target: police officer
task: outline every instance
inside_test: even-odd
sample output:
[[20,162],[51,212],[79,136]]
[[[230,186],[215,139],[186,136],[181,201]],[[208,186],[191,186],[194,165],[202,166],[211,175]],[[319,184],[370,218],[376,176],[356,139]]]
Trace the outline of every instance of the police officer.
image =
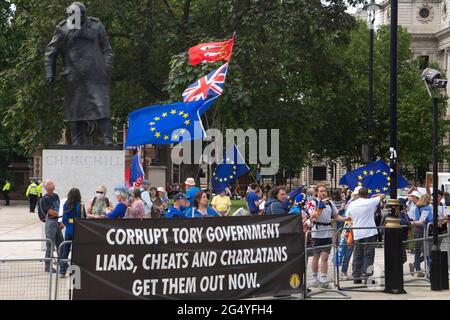
[[6,178],[5,181],[5,183],[2,190],[4,197],[5,201],[5,205],[8,206],[10,205],[10,201],[9,194],[11,187],[10,181],[9,178]]
[[30,213],[34,213],[38,198],[39,194],[38,187],[38,185],[36,181],[32,181],[30,185],[28,187],[26,193],[26,197],[29,198],[30,204]]
[[37,182],[38,186],[37,184],[38,199],[42,197],[42,193],[43,183],[38,180]]

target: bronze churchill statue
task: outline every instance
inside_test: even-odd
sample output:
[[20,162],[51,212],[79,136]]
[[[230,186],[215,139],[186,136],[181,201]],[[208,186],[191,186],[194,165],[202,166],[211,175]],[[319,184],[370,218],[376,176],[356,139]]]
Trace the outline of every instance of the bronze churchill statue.
[[46,80],[51,85],[55,82],[56,62],[58,54],[62,56],[62,70],[60,75],[64,84],[64,119],[69,122],[72,142],[73,145],[92,145],[92,134],[96,132],[104,145],[112,145],[112,128],[109,93],[109,89],[113,66],[113,53],[103,24],[96,18],[87,16],[85,6],[79,2],[74,2],[67,10],[68,18],[57,25],[54,35],[46,49],[45,56],[45,68]]

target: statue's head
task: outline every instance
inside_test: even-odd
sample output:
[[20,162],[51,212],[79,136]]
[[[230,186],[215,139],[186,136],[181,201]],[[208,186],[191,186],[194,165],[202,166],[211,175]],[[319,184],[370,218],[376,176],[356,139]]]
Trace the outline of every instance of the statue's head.
[[79,14],[80,16],[80,20],[82,26],[84,24],[86,20],[87,12],[86,8],[84,4],[80,2],[74,2],[67,8],[66,12],[69,18]]

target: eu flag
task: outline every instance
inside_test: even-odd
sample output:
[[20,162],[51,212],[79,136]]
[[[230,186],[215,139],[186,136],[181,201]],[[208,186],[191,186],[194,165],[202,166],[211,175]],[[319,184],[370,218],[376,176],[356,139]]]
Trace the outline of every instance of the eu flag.
[[250,171],[249,167],[245,163],[245,161],[241,155],[235,144],[227,150],[226,155],[226,159],[224,159],[223,163],[217,166],[216,170],[213,174],[212,183],[213,192],[217,194],[221,193],[229,184],[233,182],[241,176],[244,175]]
[[[342,185],[347,185],[353,191],[358,185],[368,189],[369,196],[375,194],[382,193],[386,194],[390,192],[390,167],[384,162],[379,160],[362,167],[348,172],[340,179],[339,183]],[[407,186],[410,184],[402,177],[397,175],[397,180],[398,188],[402,188]]]
[[172,104],[144,107],[129,114],[129,129],[125,147],[149,144],[167,144],[178,143],[184,140],[189,140],[202,139],[205,135],[200,116],[218,99],[215,97],[205,101],[204,100],[191,102],[177,102]]
[[283,205],[286,207],[284,208],[290,209],[294,203],[296,197],[304,190],[304,186],[298,187],[300,188],[295,189],[288,194],[286,199],[284,200]]

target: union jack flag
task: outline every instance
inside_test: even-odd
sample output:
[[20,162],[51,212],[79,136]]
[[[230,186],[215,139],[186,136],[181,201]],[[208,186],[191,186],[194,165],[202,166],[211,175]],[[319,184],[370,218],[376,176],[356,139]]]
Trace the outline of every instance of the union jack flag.
[[227,72],[228,68],[228,62],[223,65],[207,75],[201,78],[191,85],[183,92],[182,96],[184,102],[188,102],[202,100],[206,100],[207,97],[212,96],[210,97],[221,95],[223,91]]

